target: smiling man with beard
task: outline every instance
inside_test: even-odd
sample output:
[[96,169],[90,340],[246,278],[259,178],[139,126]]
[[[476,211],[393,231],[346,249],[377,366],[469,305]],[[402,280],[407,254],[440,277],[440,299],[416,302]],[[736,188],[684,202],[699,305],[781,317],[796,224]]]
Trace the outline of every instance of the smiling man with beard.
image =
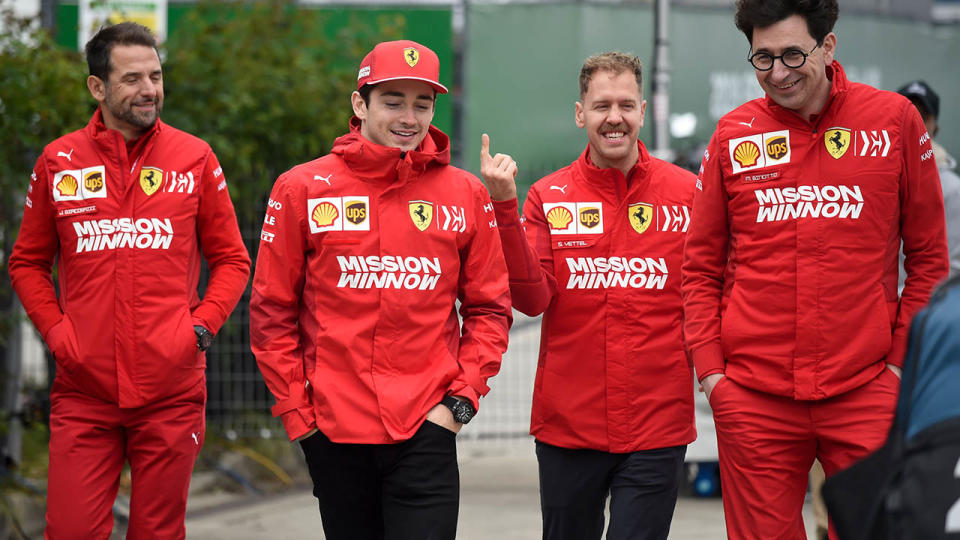
[[[86,127],[52,141],[37,161],[28,190],[21,229],[9,261],[11,281],[29,315],[55,358],[57,368],[51,396],[46,538],[108,538],[113,527],[112,506],[125,460],[130,463],[132,483],[128,538],[184,538],[184,517],[190,474],[204,440],[205,350],[238,301],[249,276],[250,260],[241,239],[226,181],[216,157],[206,142],[163,123],[159,118],[163,102],[163,76],[155,40],[148,29],[132,22],[102,28],[87,44],[88,88],[100,106]],[[207,260],[211,275],[202,301],[197,290],[202,258]],[[50,277],[55,259],[60,287],[58,296]]]
[[489,155],[489,137],[482,135],[481,172],[493,200],[508,268],[513,307],[530,316],[543,314],[541,342],[533,399],[531,433],[536,437],[544,540],[597,540],[603,533],[605,501],[610,494],[608,540],[648,540],[668,538],[686,447],[695,438],[692,373],[682,347],[679,269],[696,179],[690,173],[651,156],[638,136],[645,114],[640,60],[635,56],[611,52],[587,58],[579,74],[580,100],[575,103],[575,124],[586,132],[588,146],[574,163],[537,181],[530,190],[520,219],[518,215],[516,184],[517,165],[508,154]]

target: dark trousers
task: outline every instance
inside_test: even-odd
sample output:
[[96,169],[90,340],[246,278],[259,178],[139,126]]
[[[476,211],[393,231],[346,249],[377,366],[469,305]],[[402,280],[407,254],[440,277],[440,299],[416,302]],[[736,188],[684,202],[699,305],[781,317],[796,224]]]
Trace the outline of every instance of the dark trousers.
[[677,498],[686,446],[680,446],[618,454],[586,449],[566,449],[536,441],[536,450],[539,466],[541,504],[544,540],[600,540],[604,527],[604,511],[608,491],[610,495],[610,521],[606,540],[650,540],[667,538]]
[[336,444],[319,432],[301,442],[318,501],[325,536],[329,540],[453,540],[456,536],[459,501],[459,474],[454,433],[426,420],[411,439],[395,444]]

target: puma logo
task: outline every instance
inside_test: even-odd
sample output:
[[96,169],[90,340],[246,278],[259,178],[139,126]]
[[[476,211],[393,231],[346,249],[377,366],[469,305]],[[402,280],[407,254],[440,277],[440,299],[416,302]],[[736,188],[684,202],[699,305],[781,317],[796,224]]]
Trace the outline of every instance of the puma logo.
[[332,173],[325,177],[318,175],[314,175],[314,180],[320,180],[326,182],[329,187],[330,185],[330,178],[332,177]]
[[74,149],[71,149],[69,153],[65,153],[61,151],[58,151],[57,156],[60,157],[64,157],[68,159],[68,161],[72,161],[72,154],[74,151]]
[[752,125],[755,119],[755,117],[752,117],[750,122],[749,123],[743,122],[738,122],[739,124],[744,125],[748,127],[752,128]]
[[567,187],[567,185],[563,185],[562,187],[560,186],[550,186],[550,189],[555,189],[561,191],[561,193],[565,195],[565,190]]
[[191,435],[196,445],[199,446],[199,442],[197,433],[191,433]]

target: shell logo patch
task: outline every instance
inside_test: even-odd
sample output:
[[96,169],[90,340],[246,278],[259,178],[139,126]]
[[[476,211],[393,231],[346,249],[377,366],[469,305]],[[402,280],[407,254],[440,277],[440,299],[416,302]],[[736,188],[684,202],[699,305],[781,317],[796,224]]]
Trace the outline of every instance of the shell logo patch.
[[414,225],[421,231],[426,230],[432,222],[434,206],[432,202],[419,200],[409,201],[408,207],[410,217]]
[[60,180],[56,184],[56,189],[62,197],[73,197],[77,195],[79,187],[79,183],[74,175],[67,173],[62,176]]
[[570,210],[562,206],[556,206],[546,213],[546,218],[552,233],[555,231],[566,231],[573,220]]
[[345,196],[343,197],[326,197],[307,200],[307,210],[308,222],[311,234],[332,231],[370,231],[369,209],[369,198],[365,196]]
[[150,196],[160,189],[163,182],[164,175],[164,171],[158,168],[152,167],[142,167],[140,174],[139,182],[142,189],[147,196]]
[[628,206],[628,219],[633,229],[639,234],[643,234],[649,227],[653,218],[653,205],[645,203],[635,203]]
[[603,214],[601,202],[563,202],[561,203],[543,203],[543,209],[548,225],[551,234],[601,234],[603,230]]
[[56,173],[54,177],[52,193],[54,201],[58,202],[73,201],[101,198],[107,198],[107,185],[104,165],[100,165],[76,170],[67,170]]
[[824,133],[824,144],[829,154],[835,159],[840,159],[846,152],[850,145],[851,135],[850,129],[839,127],[835,127],[828,130]]
[[403,50],[403,55],[406,62],[411,68],[416,66],[418,64],[420,57],[419,52],[416,48],[408,47]]
[[339,211],[335,205],[329,202],[323,202],[315,206],[311,214],[311,219],[319,228],[331,226],[340,216]]
[[761,156],[759,147],[752,141],[743,141],[735,148],[733,156],[735,161],[743,168],[752,167],[756,165]]

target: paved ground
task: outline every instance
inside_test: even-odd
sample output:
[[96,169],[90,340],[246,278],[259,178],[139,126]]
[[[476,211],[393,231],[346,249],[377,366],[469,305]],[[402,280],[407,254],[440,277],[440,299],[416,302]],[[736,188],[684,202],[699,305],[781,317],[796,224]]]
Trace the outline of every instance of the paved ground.
[[[523,444],[509,450],[486,450],[470,447],[469,443],[461,446],[461,473],[462,495],[458,538],[462,540],[536,540],[540,538],[538,483],[532,444]],[[192,498],[186,523],[188,539],[209,540],[261,540],[267,538],[323,538],[320,519],[315,501],[308,490],[300,489],[291,493],[255,499],[245,498],[218,501],[209,497]],[[669,538],[679,540],[702,540],[721,539],[725,537],[722,506],[719,498],[682,497],[678,504]],[[808,503],[804,511],[808,537],[812,538],[812,520]]]

